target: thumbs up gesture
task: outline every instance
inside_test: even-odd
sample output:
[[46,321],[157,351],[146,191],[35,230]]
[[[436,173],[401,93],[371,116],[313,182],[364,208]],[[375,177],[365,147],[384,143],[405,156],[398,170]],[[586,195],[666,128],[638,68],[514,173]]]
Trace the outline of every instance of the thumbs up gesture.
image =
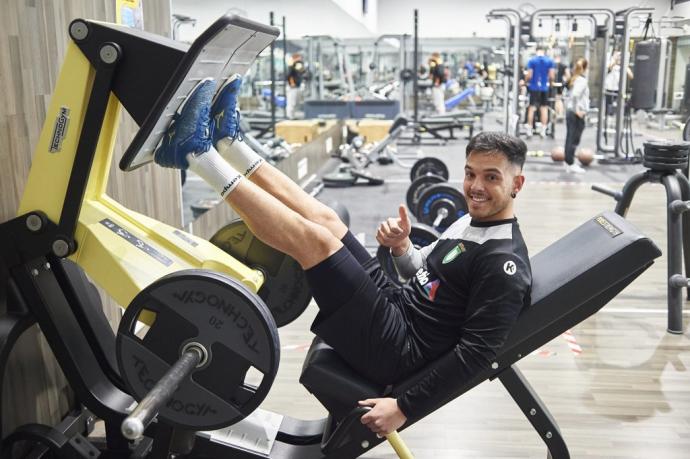
[[411,243],[409,237],[411,229],[411,223],[407,208],[403,205],[399,205],[399,216],[388,218],[380,224],[377,231],[376,240],[382,245],[391,248],[392,255],[397,256],[405,253]]

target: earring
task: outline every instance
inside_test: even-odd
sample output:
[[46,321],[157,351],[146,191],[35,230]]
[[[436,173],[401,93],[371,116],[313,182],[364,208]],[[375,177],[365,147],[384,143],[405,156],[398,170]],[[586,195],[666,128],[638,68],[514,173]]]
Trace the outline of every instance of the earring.
[[517,194],[516,192],[512,192],[511,195],[512,198],[516,198]]

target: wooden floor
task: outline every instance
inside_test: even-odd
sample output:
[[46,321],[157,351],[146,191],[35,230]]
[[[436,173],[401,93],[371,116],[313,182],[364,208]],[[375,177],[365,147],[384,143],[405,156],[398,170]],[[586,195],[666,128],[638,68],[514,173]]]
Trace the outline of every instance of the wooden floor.
[[[690,316],[684,313],[685,332],[680,336],[666,333],[666,259],[664,254],[653,266],[600,312],[572,329],[572,335],[583,351],[577,356],[563,337],[558,337],[537,352],[524,358],[518,365],[555,417],[573,458],[689,458],[690,453],[690,336],[687,326]],[[486,382],[404,431],[402,436],[417,458],[507,458],[546,457],[546,448],[500,383]],[[533,255],[600,211],[613,209],[613,199],[590,190],[587,184],[532,184],[528,182],[517,202],[517,214],[530,251]],[[280,330],[283,351],[278,379],[262,407],[300,418],[312,419],[324,416],[326,411],[297,381],[306,349],[312,338],[308,330],[316,308],[311,305],[309,310],[293,323]],[[646,185],[636,194],[628,219],[666,251],[665,191],[660,185]],[[364,456],[375,459],[397,457],[385,443]]]

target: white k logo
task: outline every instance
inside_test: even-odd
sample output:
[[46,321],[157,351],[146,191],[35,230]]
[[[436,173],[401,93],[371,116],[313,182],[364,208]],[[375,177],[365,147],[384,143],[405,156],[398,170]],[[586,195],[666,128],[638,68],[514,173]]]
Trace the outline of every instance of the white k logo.
[[516,265],[513,261],[509,260],[510,261],[505,262],[503,268],[505,273],[511,276],[515,274],[516,272]]

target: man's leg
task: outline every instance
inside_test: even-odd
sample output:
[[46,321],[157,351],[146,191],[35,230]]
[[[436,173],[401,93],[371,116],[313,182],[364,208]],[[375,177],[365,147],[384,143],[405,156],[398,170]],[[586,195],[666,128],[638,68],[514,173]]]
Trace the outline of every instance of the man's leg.
[[161,166],[183,169],[189,168],[200,176],[231,204],[258,238],[267,244],[295,258],[302,267],[307,269],[326,259],[342,247],[342,243],[326,228],[303,217],[251,182],[247,181],[211,148],[213,128],[210,117],[211,100],[216,86],[212,79],[204,79],[195,87],[174,116],[170,126],[154,154],[154,161]]
[[245,177],[304,218],[328,229],[334,237],[342,241],[361,264],[371,258],[368,252],[353,236],[334,210],[307,193],[291,179],[260,157],[242,140],[237,118],[236,99],[242,80],[237,77],[228,81],[217,93],[210,113],[215,124],[213,142],[221,156],[237,170],[242,171]]
[[540,119],[542,126],[542,130],[543,128],[544,130],[548,123],[548,102],[540,106]]

